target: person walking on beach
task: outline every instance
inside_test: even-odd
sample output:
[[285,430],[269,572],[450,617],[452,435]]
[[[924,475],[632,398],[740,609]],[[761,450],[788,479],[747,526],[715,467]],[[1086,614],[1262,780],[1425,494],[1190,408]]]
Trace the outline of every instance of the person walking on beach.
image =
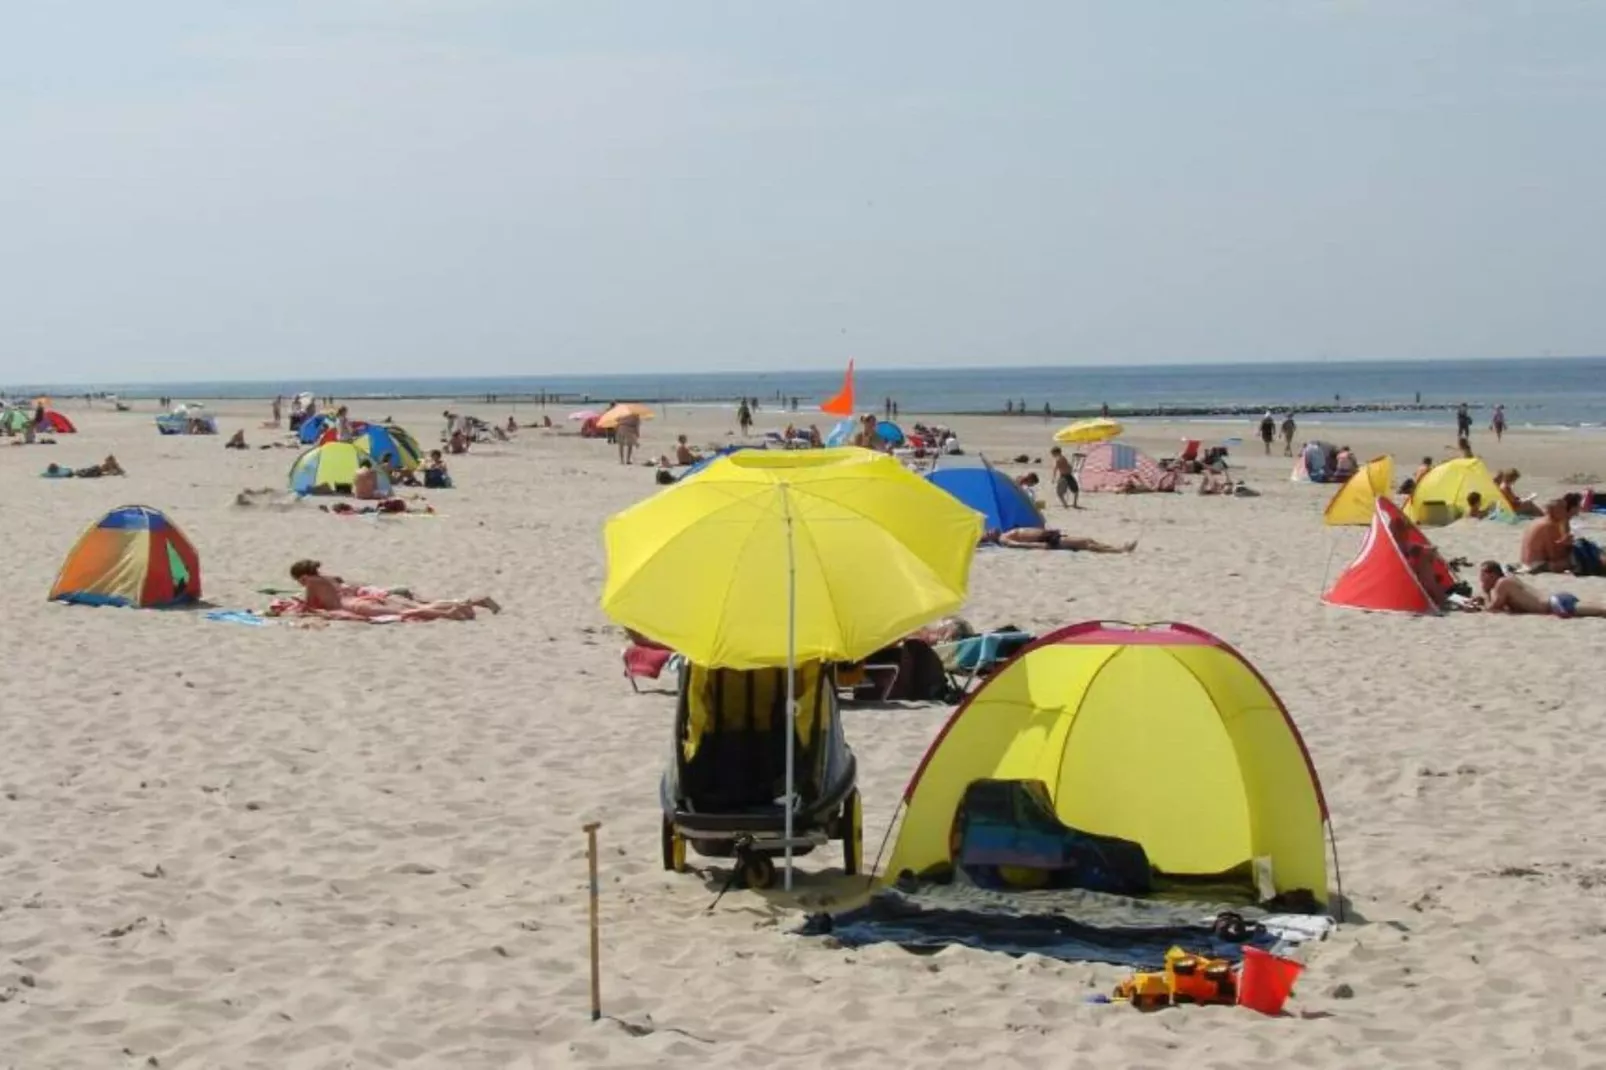
[[1059,446],[1054,446],[1050,452],[1054,459],[1055,492],[1062,506],[1079,510],[1079,485],[1076,479],[1072,465]]
[[1472,426],[1472,420],[1467,403],[1463,402],[1458,406],[1456,417],[1458,433],[1458,439],[1469,439]]
[[1265,454],[1270,456],[1272,444],[1276,436],[1277,429],[1272,413],[1268,410],[1264,415],[1259,425],[1259,433],[1263,443]]
[[635,449],[639,441],[641,422],[641,417],[634,412],[629,412],[618,419],[616,426],[616,440],[621,465],[628,465],[632,463]]
[[748,405],[747,401],[744,397],[740,402],[737,410],[736,417],[743,437],[748,437],[753,420],[752,412]]
[[1297,426],[1291,410],[1281,423],[1281,432],[1285,448],[1284,453],[1285,457],[1292,457],[1292,444],[1297,430]]
[[883,410],[885,419],[891,420],[893,416],[893,401],[888,395],[884,400]]
[[1497,443],[1501,441],[1506,427],[1506,418],[1503,404],[1497,404],[1494,409],[1491,421],[1491,429],[1496,436]]
[[277,428],[281,425],[283,396],[276,396],[272,404],[272,418],[273,426]]

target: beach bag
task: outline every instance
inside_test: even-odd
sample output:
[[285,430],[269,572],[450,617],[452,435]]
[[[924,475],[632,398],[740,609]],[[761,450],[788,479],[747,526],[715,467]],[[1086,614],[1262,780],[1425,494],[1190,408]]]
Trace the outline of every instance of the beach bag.
[[1573,544],[1572,557],[1575,574],[1579,576],[1599,576],[1606,572],[1606,568],[1603,568],[1602,553],[1599,546],[1587,538],[1577,538]]

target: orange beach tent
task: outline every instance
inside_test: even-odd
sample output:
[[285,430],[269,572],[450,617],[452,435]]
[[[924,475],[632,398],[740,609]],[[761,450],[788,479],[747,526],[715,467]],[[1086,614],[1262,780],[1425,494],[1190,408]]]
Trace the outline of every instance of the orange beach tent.
[[[1326,604],[1374,611],[1434,614],[1442,612],[1444,595],[1456,580],[1432,543],[1387,496],[1376,499],[1372,524],[1356,557],[1322,598]],[[1420,576],[1426,571],[1441,590],[1430,593]]]

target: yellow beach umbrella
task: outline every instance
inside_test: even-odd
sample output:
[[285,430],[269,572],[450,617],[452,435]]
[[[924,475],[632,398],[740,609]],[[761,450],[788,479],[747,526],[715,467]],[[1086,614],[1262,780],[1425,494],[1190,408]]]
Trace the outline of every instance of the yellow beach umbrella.
[[1054,434],[1054,441],[1063,444],[1090,444],[1105,441],[1121,435],[1124,430],[1123,425],[1111,418],[1096,418],[1072,422]]
[[[677,650],[695,664],[742,669],[795,665],[809,660],[856,661],[961,605],[966,597],[970,564],[984,524],[981,516],[886,455],[852,447],[803,451],[740,450],[711,462],[695,479],[681,482],[612,517],[604,527],[608,569],[601,606],[613,620]],[[793,732],[787,734],[787,784],[793,783]],[[787,673],[788,705],[795,718],[792,671]],[[787,811],[786,842],[792,840],[791,809]],[[787,847],[786,880],[790,888],[791,848]]]
[[616,427],[620,419],[628,415],[634,415],[643,420],[655,418],[655,414],[647,405],[631,402],[617,404],[608,409],[597,421],[597,426],[605,429]]

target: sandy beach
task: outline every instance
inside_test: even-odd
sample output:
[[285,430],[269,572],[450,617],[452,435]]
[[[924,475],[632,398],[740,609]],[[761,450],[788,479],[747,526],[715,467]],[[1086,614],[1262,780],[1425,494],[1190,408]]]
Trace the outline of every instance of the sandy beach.
[[[634,694],[620,673],[621,634],[600,612],[603,518],[656,491],[652,473],[571,432],[530,429],[452,460],[455,489],[424,492],[436,514],[382,519],[328,515],[314,505],[234,504],[240,490],[283,487],[295,450],[255,448],[287,437],[262,427],[266,402],[213,402],[219,437],[158,436],[149,403],[128,414],[63,402],[80,431],[51,446],[0,447],[0,613],[6,639],[0,730],[0,1066],[22,1070],[107,1068],[930,1066],[962,1056],[994,1067],[1593,1066],[1606,1022],[1606,981],[1594,974],[1606,940],[1606,755],[1595,741],[1606,704],[1589,683],[1606,622],[1455,614],[1437,620],[1330,609],[1318,597],[1358,548],[1363,531],[1322,526],[1329,487],[1290,483],[1284,457],[1263,457],[1250,425],[1137,423],[1125,440],[1170,455],[1181,437],[1246,439],[1231,455],[1259,498],[1087,495],[1081,512],[1050,511],[1071,534],[1142,542],[1134,555],[978,553],[964,615],[976,624],[1042,630],[1085,619],[1192,622],[1235,644],[1277,689],[1305,736],[1333,813],[1345,893],[1359,919],[1313,950],[1289,1017],[1271,1020],[1237,1008],[1185,1008],[1152,1015],[1086,1001],[1122,977],[1120,969],[956,950],[922,958],[888,946],[852,951],[789,934],[805,912],[853,900],[834,851],[804,860],[796,893],[730,891],[710,913],[725,863],[674,876],[659,866],[657,783],[670,742],[672,697]],[[295,558],[314,557],[345,578],[413,588],[425,597],[495,596],[505,611],[467,623],[242,627],[189,614],[47,605],[51,579],[83,527],[124,502],[164,509],[198,548],[209,603],[261,610]],[[910,772],[950,710],[927,706],[847,711],[873,857]],[[1579,432],[1478,433],[1474,443],[1492,466],[1523,469],[1523,490],[1547,496],[1606,469],[1598,438]],[[1305,429],[1409,470],[1422,455],[1450,457],[1454,430],[1327,427]],[[1046,457],[1052,427],[1037,418],[951,420],[966,447],[996,460]],[[584,821],[600,821],[604,1020],[587,1017]],[[672,407],[646,426],[643,451],[656,457],[683,431],[699,446],[727,443],[735,424],[726,410]],[[1447,557],[1515,559],[1519,527],[1467,521],[1429,532]],[[444,402],[356,408],[362,418],[393,417],[433,446]],[[126,478],[41,480],[46,464],[89,465],[112,452]],[[1535,585],[1606,602],[1606,580],[1540,577]],[[242,427],[253,448],[225,452],[222,439]],[[500,423],[507,407],[465,407]]]

